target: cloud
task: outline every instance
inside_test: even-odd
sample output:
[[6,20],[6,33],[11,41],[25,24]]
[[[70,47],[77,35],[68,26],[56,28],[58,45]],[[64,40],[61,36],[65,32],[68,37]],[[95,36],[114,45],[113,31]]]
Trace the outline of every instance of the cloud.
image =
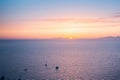
[[112,17],[113,18],[120,18],[120,12],[116,12],[118,13],[114,13]]
[[120,25],[120,12],[116,12],[118,13],[114,13],[113,15],[106,17],[91,18],[63,18],[65,17],[61,18],[57,17],[59,18],[44,18],[40,19],[42,18],[39,18],[35,19],[37,18],[33,19],[23,19],[15,20],[12,22],[16,21],[14,22],[51,22],[55,23],[53,22],[62,23],[70,22],[79,23],[93,24],[99,23],[100,24],[105,24],[116,25]]
[[37,22],[35,21],[40,22],[71,22],[84,23],[118,23],[120,21],[117,21],[109,19],[100,18],[90,19],[86,19],[72,18],[50,18],[46,19],[24,19],[19,21],[28,21]]

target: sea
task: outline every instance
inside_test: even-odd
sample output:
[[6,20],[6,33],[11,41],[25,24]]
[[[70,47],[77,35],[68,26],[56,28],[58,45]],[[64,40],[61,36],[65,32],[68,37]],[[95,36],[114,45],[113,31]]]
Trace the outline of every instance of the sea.
[[120,40],[0,40],[0,79],[3,75],[5,79],[6,80],[120,80]]

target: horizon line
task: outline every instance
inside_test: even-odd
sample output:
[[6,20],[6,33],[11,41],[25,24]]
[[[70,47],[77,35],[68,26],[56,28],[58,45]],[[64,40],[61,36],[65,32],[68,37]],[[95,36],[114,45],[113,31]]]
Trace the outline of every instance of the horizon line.
[[98,39],[111,38],[120,38],[120,36],[104,36],[106,37],[102,37],[92,38],[71,38],[73,39],[67,38],[58,38],[60,37],[56,38],[0,38],[0,40],[82,40],[87,39],[85,40],[89,39],[87,40],[94,39]]

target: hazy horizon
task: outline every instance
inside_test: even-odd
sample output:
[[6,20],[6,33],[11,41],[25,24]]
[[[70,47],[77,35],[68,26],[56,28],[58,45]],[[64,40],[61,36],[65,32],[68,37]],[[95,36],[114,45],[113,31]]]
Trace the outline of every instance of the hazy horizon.
[[94,39],[92,40],[97,39],[115,39],[119,38],[120,40],[120,36],[104,36],[104,37],[90,38],[58,38],[60,37],[54,38],[0,38],[0,40],[78,40],[87,39],[85,40],[89,39],[87,40]]

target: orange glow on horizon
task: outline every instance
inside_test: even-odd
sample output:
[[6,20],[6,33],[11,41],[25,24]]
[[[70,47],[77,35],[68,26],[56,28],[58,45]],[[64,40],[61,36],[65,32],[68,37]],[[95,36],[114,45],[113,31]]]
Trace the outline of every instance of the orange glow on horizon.
[[[93,23],[92,21],[82,22],[83,21],[79,22],[69,21],[63,20],[62,23],[60,19],[60,21],[56,19],[57,21],[28,21],[24,22],[26,21],[20,22],[11,22],[7,24],[0,28],[0,38],[17,38],[34,39],[41,39],[58,38],[65,38],[70,39],[87,38],[95,38],[107,36],[116,36],[120,35],[118,27],[119,28],[120,28],[118,23],[117,27],[116,25],[115,27],[117,28],[106,26],[104,25],[109,25],[111,24],[110,23]],[[115,24],[111,23],[113,26]]]

